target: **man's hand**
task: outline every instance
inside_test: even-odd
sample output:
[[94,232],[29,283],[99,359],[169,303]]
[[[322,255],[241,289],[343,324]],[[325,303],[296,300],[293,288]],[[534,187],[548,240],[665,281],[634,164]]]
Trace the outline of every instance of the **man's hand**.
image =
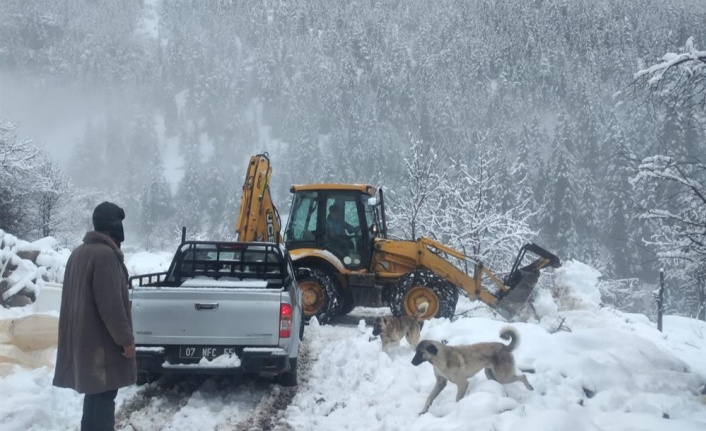
[[123,349],[122,355],[126,358],[134,358],[135,356],[135,347],[134,343],[129,345],[123,346],[122,345]]

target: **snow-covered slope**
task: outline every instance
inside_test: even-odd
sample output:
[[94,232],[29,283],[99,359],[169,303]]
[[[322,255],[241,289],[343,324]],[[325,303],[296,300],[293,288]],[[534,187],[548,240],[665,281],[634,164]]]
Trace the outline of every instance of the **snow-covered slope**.
[[[435,383],[432,366],[428,362],[416,367],[410,363],[413,354],[411,348],[402,346],[390,356],[381,352],[379,340],[370,342],[371,328],[365,328],[365,332],[326,326],[310,328],[308,333],[314,350],[319,352],[308,382],[287,410],[286,418],[295,429],[384,430],[512,430],[520,427],[525,430],[706,430],[706,406],[699,403],[695,392],[706,382],[703,355],[706,350],[706,323],[678,317],[668,317],[665,321],[665,334],[661,334],[642,316],[603,309],[595,312],[566,312],[564,325],[572,329],[551,334],[538,324],[515,323],[523,339],[516,353],[517,366],[526,371],[535,391],[529,392],[519,383],[504,386],[486,379],[482,372],[473,377],[466,397],[455,403],[456,387],[449,383],[425,415],[417,416]],[[421,338],[445,340],[451,345],[500,340],[498,333],[506,323],[480,317],[455,320],[435,320],[425,323]]]

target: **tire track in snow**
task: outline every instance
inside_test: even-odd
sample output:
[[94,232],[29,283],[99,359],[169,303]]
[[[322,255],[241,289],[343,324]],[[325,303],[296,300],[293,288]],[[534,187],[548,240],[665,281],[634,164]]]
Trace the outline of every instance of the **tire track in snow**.
[[241,380],[230,376],[176,376],[163,376],[158,382],[139,389],[134,395],[126,400],[116,414],[116,429],[126,431],[214,429],[222,424],[231,426],[241,421],[264,398],[271,392],[270,385],[262,380],[245,378]]
[[[294,429],[281,418],[297,392],[297,387],[285,388],[273,383],[271,378],[261,378],[245,377],[240,379],[228,376],[172,376],[166,375],[156,382],[141,387],[120,406],[116,414],[116,430],[128,431],[165,430],[185,430],[202,429],[248,431],[254,430],[279,431],[290,431]],[[310,348],[306,337],[300,345],[298,369],[299,388],[307,383],[310,367]]]
[[283,418],[286,409],[291,403],[299,388],[307,384],[311,366],[311,349],[310,349],[308,340],[305,336],[304,340],[300,345],[298,364],[298,387],[282,387],[278,385],[274,385],[269,396],[263,398],[261,402],[254,408],[250,415],[235,426],[235,428],[215,428],[218,430],[234,429],[236,431],[292,431],[294,430]]

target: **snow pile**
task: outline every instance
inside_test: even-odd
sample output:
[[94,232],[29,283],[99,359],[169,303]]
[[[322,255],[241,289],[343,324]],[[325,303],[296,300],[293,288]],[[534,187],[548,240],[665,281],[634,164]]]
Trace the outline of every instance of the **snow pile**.
[[[624,315],[600,310],[598,319],[587,321],[594,328],[551,334],[538,325],[515,323],[523,339],[515,354],[518,368],[524,369],[535,391],[527,391],[521,383],[503,385],[489,380],[481,373],[470,379],[470,387],[465,397],[456,403],[456,386],[450,382],[434,402],[426,415],[418,415],[435,383],[433,368],[428,362],[416,367],[411,364],[413,348],[402,346],[389,356],[381,352],[380,340],[369,341],[371,328],[364,334],[353,328],[344,337],[341,328],[322,326],[307,328],[313,351],[320,352],[311,368],[311,376],[288,409],[285,418],[294,429],[387,430],[399,429],[414,430],[522,429],[529,430],[698,430],[706,424],[706,410],[698,401],[697,390],[706,380],[703,374],[693,372],[690,365],[670,351],[677,345],[700,355],[706,350],[704,338],[695,343],[688,319],[670,318],[667,333],[690,337],[692,346],[668,342],[653,328],[639,318],[626,324]],[[431,320],[423,326],[422,339],[446,340],[451,345],[500,340],[497,334],[506,323],[485,318],[464,318],[451,322],[445,319]],[[699,329],[706,330],[706,324],[698,322]],[[698,361],[696,354],[691,360]]]
[[601,275],[597,270],[582,263],[574,260],[569,260],[555,271],[554,285],[551,292],[559,311],[570,310],[597,310],[601,304],[601,295],[598,286],[598,280]]
[[34,301],[41,290],[47,283],[61,283],[63,280],[65,263],[71,251],[65,249],[59,249],[57,241],[51,236],[31,243],[21,240],[10,234],[0,230],[0,273],[2,277],[0,284],[3,305],[10,306],[21,306],[26,305]]

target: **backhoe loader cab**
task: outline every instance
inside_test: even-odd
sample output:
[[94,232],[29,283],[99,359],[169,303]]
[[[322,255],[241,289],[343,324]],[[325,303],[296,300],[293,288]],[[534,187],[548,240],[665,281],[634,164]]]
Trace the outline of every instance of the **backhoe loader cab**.
[[376,188],[364,185],[328,184],[314,184],[310,185],[293,185],[290,190],[293,194],[293,199],[284,236],[284,240],[289,250],[318,250],[330,253],[348,270],[358,270],[370,267],[372,257],[373,239],[383,231],[379,226],[382,207],[375,196]]

